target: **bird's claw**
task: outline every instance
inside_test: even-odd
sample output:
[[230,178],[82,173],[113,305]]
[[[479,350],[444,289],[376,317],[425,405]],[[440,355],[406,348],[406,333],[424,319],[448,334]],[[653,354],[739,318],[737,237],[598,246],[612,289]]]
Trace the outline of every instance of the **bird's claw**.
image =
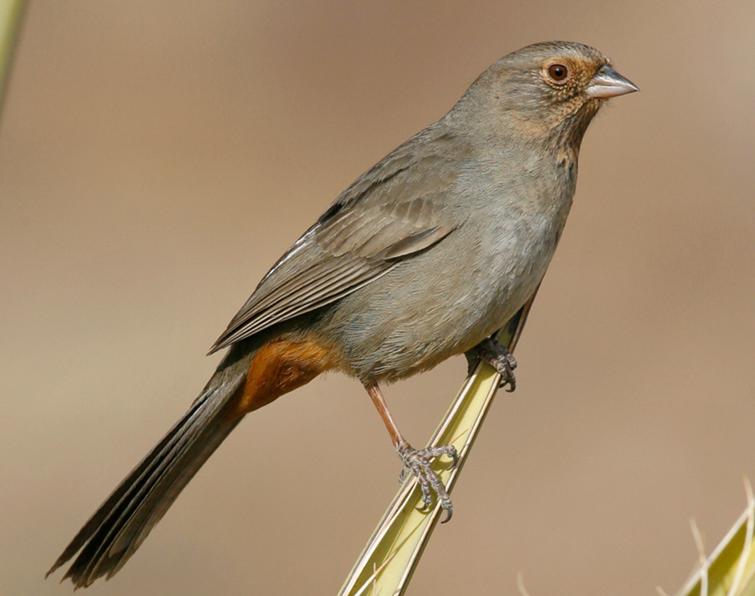
[[506,388],[506,392],[513,392],[516,388],[516,378],[513,371],[517,368],[517,361],[507,348],[500,343],[495,338],[491,337],[486,339],[473,349],[477,357],[489,364],[500,374],[501,378],[498,388]]
[[433,493],[435,493],[441,508],[445,513],[446,517],[440,523],[447,523],[453,515],[453,504],[444,485],[438,476],[431,468],[431,464],[434,459],[445,455],[452,460],[452,469],[457,466],[459,459],[456,448],[451,445],[438,446],[421,449],[416,449],[405,443],[397,448],[398,453],[403,465],[399,481],[403,482],[409,473],[415,477],[421,490],[424,509],[431,509],[433,502]]

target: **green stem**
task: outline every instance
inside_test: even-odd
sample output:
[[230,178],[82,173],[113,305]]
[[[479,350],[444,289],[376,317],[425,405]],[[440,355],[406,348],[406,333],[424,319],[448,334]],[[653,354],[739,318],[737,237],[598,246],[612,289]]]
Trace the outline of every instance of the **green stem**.
[[0,0],[0,112],[1,114],[4,98],[7,90],[15,46],[26,3],[25,0]]

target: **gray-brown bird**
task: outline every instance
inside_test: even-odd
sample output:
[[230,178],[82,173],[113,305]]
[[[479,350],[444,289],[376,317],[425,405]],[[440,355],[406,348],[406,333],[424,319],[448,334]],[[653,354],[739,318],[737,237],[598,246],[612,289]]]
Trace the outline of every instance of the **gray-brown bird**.
[[414,449],[398,430],[380,391],[380,382],[398,380],[431,368],[452,355],[467,353],[486,359],[502,373],[504,381],[513,388],[515,360],[491,338],[536,292],[558,243],[575,191],[579,146],[589,124],[606,99],[639,90],[615,71],[601,52],[580,43],[552,42],[531,45],[502,58],[484,71],[446,115],[395,149],[347,188],[268,272],[210,350],[231,348],[188,411],[89,519],[54,564],[50,573],[79,553],[65,576],[77,586],[87,586],[102,575],[112,576],[124,565],[196,472],[244,416],[329,370],[339,370],[361,381],[380,414],[405,469],[417,477],[427,504],[434,493],[449,516],[453,507],[444,488],[430,468],[431,459],[444,455],[456,459],[454,448]]

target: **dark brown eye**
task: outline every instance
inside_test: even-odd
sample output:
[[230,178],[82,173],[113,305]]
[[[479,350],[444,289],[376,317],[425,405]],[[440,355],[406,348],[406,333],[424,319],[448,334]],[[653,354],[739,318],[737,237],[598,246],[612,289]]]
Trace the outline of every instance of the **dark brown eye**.
[[552,81],[559,83],[563,82],[567,79],[569,72],[566,66],[562,64],[556,63],[558,64],[553,64],[548,67],[547,72]]

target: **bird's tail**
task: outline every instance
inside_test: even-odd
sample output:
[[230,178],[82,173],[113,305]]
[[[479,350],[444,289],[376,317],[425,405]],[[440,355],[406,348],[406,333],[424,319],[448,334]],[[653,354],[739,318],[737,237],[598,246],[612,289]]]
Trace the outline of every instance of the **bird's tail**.
[[81,529],[51,568],[47,576],[80,552],[63,579],[70,578],[76,587],[86,587],[103,575],[112,576],[122,567],[143,541],[194,475],[236,425],[241,418],[229,415],[228,408],[245,380],[248,358],[241,358],[246,362],[238,362],[226,367],[221,367],[189,409],[142,461],[120,484]]

